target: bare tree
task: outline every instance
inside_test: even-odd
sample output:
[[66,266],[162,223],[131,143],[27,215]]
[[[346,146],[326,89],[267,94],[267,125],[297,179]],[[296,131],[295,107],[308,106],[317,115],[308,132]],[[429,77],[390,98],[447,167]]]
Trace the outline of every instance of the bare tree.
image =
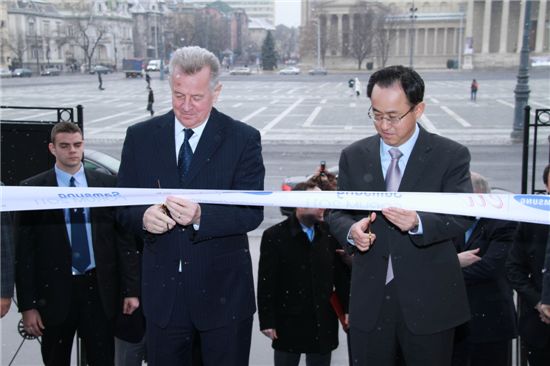
[[298,35],[297,28],[293,27],[288,27],[284,25],[277,25],[277,26],[273,34],[276,44],[276,50],[277,54],[281,57],[283,62],[289,59],[294,57],[297,53],[297,41]]
[[28,48],[25,42],[24,37],[22,33],[18,32],[18,33],[9,39],[6,43],[9,48],[16,56],[16,61],[12,61],[12,65],[21,64],[23,61],[23,56],[25,52]]
[[373,9],[366,1],[362,1],[354,8],[353,23],[353,27],[351,31],[352,37],[352,42],[350,52],[357,62],[358,68],[360,71],[363,61],[373,53],[373,41],[375,32],[374,28],[376,24],[375,19],[376,19],[376,15]]
[[374,35],[375,51],[378,63],[381,67],[385,67],[389,56],[390,47],[396,37],[397,27],[397,22],[395,16],[394,10],[388,6],[378,3],[376,10],[376,16],[374,29],[375,33]]
[[83,50],[84,56],[89,69],[91,68],[92,58],[99,44],[106,36],[108,32],[108,28],[106,22],[99,16],[94,13],[93,4],[87,1],[82,1],[72,5],[73,14],[67,24],[67,38],[70,43],[74,44]]

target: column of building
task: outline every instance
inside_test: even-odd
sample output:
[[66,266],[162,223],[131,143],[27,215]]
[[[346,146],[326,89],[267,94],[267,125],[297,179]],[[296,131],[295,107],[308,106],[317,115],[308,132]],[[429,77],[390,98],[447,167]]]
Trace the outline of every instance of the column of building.
[[499,53],[506,53],[507,51],[508,32],[509,24],[509,12],[510,0],[503,0],[502,7],[501,27],[500,32],[500,36]]
[[485,0],[484,14],[483,23],[482,46],[481,51],[482,54],[486,54],[489,53],[490,32],[491,30],[491,10],[492,0]]
[[535,48],[534,52],[543,52],[544,47],[545,29],[546,24],[545,21],[546,16],[547,0],[540,0],[539,3],[538,16],[536,33]]

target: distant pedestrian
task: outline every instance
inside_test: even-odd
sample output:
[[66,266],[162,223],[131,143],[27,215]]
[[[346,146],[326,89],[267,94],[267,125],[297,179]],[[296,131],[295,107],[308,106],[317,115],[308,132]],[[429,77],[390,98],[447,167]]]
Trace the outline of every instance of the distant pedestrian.
[[357,98],[360,97],[361,91],[361,84],[358,78],[356,77],[354,81],[354,86],[355,94]]
[[150,112],[151,116],[155,115],[154,114],[153,106],[154,100],[154,96],[152,88],[149,87],[148,99],[147,106],[146,110]]
[[476,99],[478,88],[479,86],[477,81],[475,80],[477,79],[473,79],[472,83],[471,84],[471,101],[476,101]]
[[151,89],[151,84],[150,86],[151,80],[151,79],[150,75],[146,72],[145,76],[145,80],[147,84],[147,88],[150,89]]
[[98,69],[97,73],[98,77],[99,87],[98,85],[99,90],[104,90],[103,86],[102,85],[102,78],[101,74],[102,74]]

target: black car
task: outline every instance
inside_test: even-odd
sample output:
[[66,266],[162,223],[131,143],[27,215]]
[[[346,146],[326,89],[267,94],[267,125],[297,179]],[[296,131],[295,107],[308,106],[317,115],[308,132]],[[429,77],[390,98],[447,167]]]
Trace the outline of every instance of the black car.
[[32,75],[32,70],[25,68],[16,68],[12,73],[12,77],[31,77]]

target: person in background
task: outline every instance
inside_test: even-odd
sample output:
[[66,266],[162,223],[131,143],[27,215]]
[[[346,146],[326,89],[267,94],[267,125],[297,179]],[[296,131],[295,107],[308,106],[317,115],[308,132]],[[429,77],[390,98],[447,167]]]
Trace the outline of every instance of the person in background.
[[[394,366],[399,360],[399,350],[408,366],[438,366],[451,365],[454,328],[470,319],[464,282],[452,239],[463,234],[471,223],[469,218],[388,207],[376,212],[353,210],[332,210],[328,217],[331,232],[349,252],[354,252],[350,301],[350,330],[354,365]],[[470,155],[467,148],[453,141],[426,131],[417,123],[424,111],[424,83],[418,72],[403,66],[390,66],[373,73],[368,82],[367,95],[371,103],[368,115],[378,134],[358,141],[347,147],[341,153],[339,166],[338,187],[339,191],[438,192],[470,193],[472,189],[469,172]]]
[[[548,277],[547,272],[543,273],[545,254],[550,242],[550,225],[520,222],[516,231],[513,244],[506,263],[507,276],[511,286],[517,291],[520,302],[519,332],[522,345],[527,352],[527,358],[531,366],[545,366],[550,365],[550,317],[544,311],[542,300],[543,276]],[[543,171],[543,181],[548,195],[550,191],[550,163]]]
[[8,312],[10,308],[14,291],[14,280],[15,258],[15,252],[11,212],[1,212],[1,240],[0,244],[1,252],[1,260],[0,265],[1,275],[0,318],[4,317]]
[[358,98],[360,97],[362,85],[358,77],[357,76],[354,80],[354,89],[356,97]]
[[151,116],[155,115],[154,114],[153,106],[154,100],[154,96],[152,88],[149,88],[148,97],[147,107],[146,110],[149,111]]
[[[82,340],[88,364],[92,366],[108,366],[114,364],[114,319],[120,308],[119,297],[123,293],[122,313],[131,314],[139,305],[138,259],[135,245],[125,230],[117,224],[114,207],[98,207],[27,211],[17,212],[15,221],[16,237],[16,285],[19,310],[22,314],[24,329],[29,334],[42,337],[41,348],[42,358],[45,365],[70,366],[73,339],[76,331]],[[59,122],[52,127],[49,149],[55,160],[54,168],[25,180],[21,184],[27,186],[52,186],[65,187],[67,192],[75,191],[80,187],[116,187],[115,177],[84,168],[82,161],[84,148],[84,142],[80,128],[72,122]]]
[[[472,319],[467,323],[457,328],[453,353],[453,366],[508,366],[511,361],[512,341],[517,335],[516,316],[512,290],[506,277],[505,263],[513,241],[514,232],[517,224],[515,222],[482,218],[478,218],[464,235],[455,240],[456,247],[466,286]],[[474,193],[486,194],[491,192],[486,178],[477,173],[471,171],[471,176]]]
[[145,80],[147,84],[147,87],[146,88],[150,90],[151,88],[151,78],[148,72],[145,72]]
[[[294,214],[284,221],[269,228],[262,235],[258,273],[258,314],[262,333],[272,340],[275,366],[298,366],[302,352],[306,355],[306,364],[310,366],[329,366],[331,362],[331,353],[338,345],[338,319],[330,301],[334,287],[346,311],[349,292],[349,272],[335,251],[341,247],[332,236],[323,220],[324,209],[312,208],[296,208]],[[297,184],[292,191],[321,191],[315,183],[310,181]]]
[[473,101],[475,102],[477,97],[477,93],[479,86],[478,81],[477,83],[476,79],[473,79],[471,85],[471,101]]
[[98,78],[98,84],[99,82],[98,89],[100,90],[104,90],[103,85],[102,78],[102,74],[101,76],[102,72],[98,70],[95,72],[97,72]]

